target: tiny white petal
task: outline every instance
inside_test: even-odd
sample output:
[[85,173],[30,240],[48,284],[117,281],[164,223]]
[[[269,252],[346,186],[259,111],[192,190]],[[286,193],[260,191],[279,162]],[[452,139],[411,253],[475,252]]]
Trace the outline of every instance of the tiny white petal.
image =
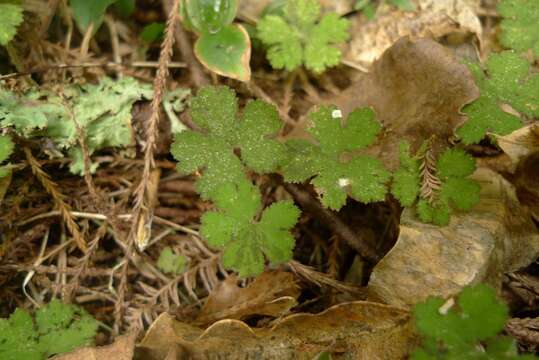
[[332,118],[337,119],[341,118],[343,117],[342,112],[341,110],[337,109],[335,110],[333,110],[332,114]]
[[438,310],[439,314],[443,315],[447,315],[447,314],[451,308],[455,305],[455,301],[453,298],[449,298]]
[[338,180],[338,184],[340,188],[345,187],[349,185],[350,185],[351,182],[350,179],[345,178],[341,178]]

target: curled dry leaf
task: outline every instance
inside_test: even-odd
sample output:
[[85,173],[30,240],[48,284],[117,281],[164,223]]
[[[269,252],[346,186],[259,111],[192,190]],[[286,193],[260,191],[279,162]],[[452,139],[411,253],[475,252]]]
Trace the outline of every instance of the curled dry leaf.
[[334,306],[319,314],[297,314],[286,317],[270,328],[253,329],[243,322],[236,320],[222,320],[203,330],[175,320],[165,312],[154,322],[137,350],[137,355],[149,360],[176,358],[278,359],[312,359],[322,351],[355,359],[404,359],[415,344],[415,338],[410,314],[406,310],[377,303],[363,302],[352,302]]
[[383,123],[385,130],[378,143],[369,151],[381,158],[389,169],[394,170],[398,165],[400,141],[407,140],[411,145],[412,150],[416,151],[424,140],[434,137],[432,141],[432,149],[435,154],[447,147],[447,141],[453,134],[454,129],[465,121],[465,116],[459,112],[462,107],[479,97],[479,91],[467,66],[458,61],[450,50],[430,39],[411,40],[406,38],[400,40],[385,52],[381,59],[374,64],[370,73],[366,74],[357,82],[338,96],[327,100],[328,103],[334,104],[347,113],[360,106],[373,106],[377,119]]
[[529,208],[535,220],[539,221],[539,183],[539,123],[534,123],[515,131],[509,135],[496,137],[498,144],[505,153],[511,160],[511,168],[512,174],[508,176],[516,189],[517,196],[521,203]]
[[281,271],[268,271],[263,273],[245,288],[241,288],[237,285],[238,279],[234,276],[230,276],[224,281],[212,292],[197,318],[195,323],[202,325],[211,323],[217,320],[226,319],[237,319],[241,320],[253,315],[261,315],[273,317],[279,317],[286,314],[291,308],[297,304],[297,298],[300,293],[293,274]]
[[507,135],[497,137],[497,142],[500,147],[510,158],[515,168],[523,160],[530,155],[539,151],[539,123],[533,123],[533,124],[523,127]]
[[411,210],[406,210],[401,217],[400,235],[395,246],[380,262],[373,271],[369,285],[372,296],[390,304],[400,306],[410,306],[431,296],[449,297],[457,294],[466,286],[484,281],[499,290],[503,274],[527,266],[539,256],[539,235],[528,213],[521,207],[511,184],[498,174],[485,168],[481,168],[471,177],[481,184],[481,202],[469,213],[455,214],[447,227],[438,227],[419,222]]
[[390,6],[381,6],[374,19],[370,20],[358,13],[352,21],[351,33],[354,34],[344,58],[346,62],[367,70],[386,50],[402,37],[409,36],[414,39],[426,37],[439,38],[452,33],[473,33],[480,41],[482,37],[482,29],[480,21],[476,14],[480,1],[476,0],[414,0],[413,2],[418,10],[414,12],[405,12]]
[[53,357],[52,360],[91,360],[104,359],[125,360],[129,360],[133,359],[134,353],[135,343],[137,335],[135,332],[130,334],[124,335],[117,338],[114,343],[106,346],[96,347],[85,347],[77,349],[71,352]]

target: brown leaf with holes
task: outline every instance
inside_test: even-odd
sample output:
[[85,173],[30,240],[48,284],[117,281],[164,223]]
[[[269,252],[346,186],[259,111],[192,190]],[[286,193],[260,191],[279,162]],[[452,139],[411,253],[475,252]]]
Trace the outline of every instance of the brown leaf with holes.
[[459,293],[464,287],[481,282],[488,283],[497,289],[501,288],[503,273],[517,270],[534,262],[539,254],[539,237],[535,226],[526,210],[520,205],[512,185],[497,173],[485,168],[479,168],[472,177],[481,184],[481,201],[471,212],[453,214],[449,226],[441,227],[420,222],[411,209],[405,210],[401,218],[400,232],[398,240],[393,248],[374,268],[369,284],[370,296],[396,306],[410,306],[431,296],[451,297]]
[[453,130],[465,120],[465,116],[459,112],[462,107],[479,97],[479,91],[467,66],[458,61],[451,51],[431,39],[412,40],[408,39],[401,39],[384,53],[383,57],[374,64],[370,73],[366,74],[357,82],[338,96],[327,100],[326,103],[335,104],[347,114],[358,107],[369,106],[373,107],[379,120],[383,123],[385,130],[379,141],[369,152],[381,158],[389,169],[394,170],[398,165],[398,155],[399,141],[408,140],[415,152],[424,141],[433,137],[433,150],[435,154],[441,149],[446,147],[448,140],[453,136]]
[[288,316],[269,328],[251,328],[246,324],[238,320],[220,320],[205,330],[174,320],[170,315],[164,313],[154,322],[136,351],[139,358],[151,360],[186,358],[192,359],[205,358],[248,359],[301,359],[310,360],[323,351],[329,351],[332,355],[356,359],[405,359],[416,343],[410,313],[403,309],[376,303],[359,301],[337,305],[319,314],[297,314]]
[[77,349],[71,352],[53,357],[51,360],[103,360],[107,359],[122,360],[133,360],[135,344],[137,333],[133,333],[117,337],[113,344],[99,347],[85,347]]
[[212,292],[197,318],[195,323],[200,325],[209,324],[222,319],[236,319],[241,320],[253,315],[262,315],[272,317],[279,317],[285,315],[293,307],[297,304],[297,299],[300,293],[293,274],[288,272],[278,271],[268,271],[263,273],[245,288],[241,288],[237,285],[238,279],[234,276],[230,276],[224,281]]
[[482,27],[476,11],[479,7],[480,0],[416,0],[412,2],[419,11],[405,12],[387,4],[379,7],[375,18],[371,21],[359,12],[352,20],[351,33],[353,37],[345,54],[344,61],[349,64],[364,69],[369,69],[373,62],[380,58],[385,51],[402,37],[409,37],[416,39],[427,37],[436,39],[454,33],[473,33],[480,41],[482,37]]

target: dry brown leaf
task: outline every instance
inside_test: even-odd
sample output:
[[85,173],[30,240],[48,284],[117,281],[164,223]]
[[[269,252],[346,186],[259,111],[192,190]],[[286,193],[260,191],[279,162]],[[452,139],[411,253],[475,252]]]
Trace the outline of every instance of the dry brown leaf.
[[517,195],[521,203],[529,208],[535,220],[539,222],[539,127],[539,123],[534,123],[515,131],[509,135],[496,137],[498,144],[510,159],[511,163],[509,170],[514,174],[508,176],[515,187]]
[[353,302],[337,305],[319,314],[296,314],[283,319],[271,328],[253,329],[239,320],[222,320],[203,330],[175,320],[168,314],[162,314],[153,324],[137,349],[137,354],[147,360],[158,360],[170,358],[182,358],[277,359],[311,359],[322,351],[327,351],[334,355],[357,359],[404,359],[415,344],[410,314],[402,309],[381,304],[366,302]]
[[539,152],[535,152],[520,161],[516,169],[514,177],[511,180],[515,187],[518,198],[522,204],[528,207],[534,219],[539,222]]
[[500,147],[511,159],[515,168],[520,162],[528,156],[536,152],[539,152],[539,123],[535,123],[519,129],[507,135],[497,137],[497,142]]
[[378,118],[383,124],[385,131],[380,140],[370,151],[381,158],[389,169],[394,170],[398,165],[398,155],[399,141],[408,140],[415,151],[423,141],[435,137],[432,144],[435,153],[442,149],[446,148],[448,139],[453,135],[453,130],[465,120],[465,116],[459,112],[462,107],[479,97],[479,91],[467,66],[459,62],[450,50],[430,39],[422,39],[414,41],[407,39],[401,39],[384,53],[383,57],[374,64],[371,72],[365,75],[357,82],[338,96],[327,100],[327,103],[335,104],[346,114],[358,107],[373,106]]
[[370,295],[389,304],[400,306],[410,306],[431,296],[451,297],[457,294],[466,286],[480,282],[486,282],[499,289],[501,285],[502,274],[513,271],[528,265],[536,259],[539,254],[539,236],[535,226],[516,198],[515,190],[509,182],[495,172],[481,167],[472,177],[481,184],[481,202],[468,213],[453,214],[449,226],[440,227],[420,222],[409,208],[401,217],[400,235],[394,247],[374,269],[369,284]]
[[452,33],[462,32],[475,34],[480,41],[482,37],[482,29],[480,21],[475,12],[479,7],[480,0],[414,0],[417,11],[413,12],[404,12],[392,6],[380,6],[375,19],[369,20],[359,13],[355,16],[351,29],[353,37],[345,54],[344,61],[349,64],[364,69],[368,69],[374,61],[378,59],[386,50],[402,37],[408,36],[414,39],[426,37],[439,38]]
[[288,272],[280,271],[268,271],[263,273],[245,288],[240,288],[237,284],[238,279],[234,276],[230,276],[217,287],[210,295],[196,320],[196,324],[209,324],[217,320],[226,319],[244,319],[249,316],[254,315],[261,315],[273,317],[279,317],[285,315],[291,308],[297,304],[296,300],[300,293],[293,274]]
[[56,356],[50,360],[106,360],[110,359],[119,360],[132,360],[134,355],[135,342],[137,336],[136,332],[118,337],[113,344],[99,347],[86,347],[77,349],[69,353]]

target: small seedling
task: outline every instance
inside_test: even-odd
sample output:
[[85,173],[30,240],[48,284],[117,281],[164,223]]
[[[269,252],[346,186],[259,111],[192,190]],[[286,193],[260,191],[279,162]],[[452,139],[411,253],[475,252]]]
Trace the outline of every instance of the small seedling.
[[0,358],[7,360],[43,360],[52,355],[68,352],[82,346],[91,345],[97,332],[98,324],[85,310],[77,306],[64,304],[55,299],[48,304],[37,310],[34,317],[24,310],[18,309],[7,319],[0,319]]
[[[480,185],[475,181],[468,178],[475,170],[475,162],[473,158],[461,149],[448,149],[440,155],[435,164],[430,164],[429,160],[425,155],[419,156],[411,156],[408,144],[401,144],[400,168],[395,172],[391,192],[404,206],[410,207],[417,201],[416,209],[420,219],[425,222],[443,226],[449,223],[452,208],[464,211],[468,211],[479,202]],[[421,149],[419,153],[427,151]]]
[[176,275],[181,274],[185,269],[187,263],[187,259],[184,255],[175,254],[170,247],[164,247],[161,252],[158,260],[157,265],[159,269],[166,273],[170,273]]
[[481,284],[471,287],[465,288],[458,297],[456,305],[452,299],[447,301],[440,298],[430,298],[415,306],[414,313],[417,329],[423,338],[422,347],[416,350],[412,356],[412,360],[461,359],[489,359],[493,360],[512,359],[537,359],[532,355],[518,356],[516,345],[513,339],[497,335],[503,330],[508,314],[508,310],[504,303],[497,299],[494,290],[486,285]]
[[344,42],[349,38],[349,21],[340,17],[335,13],[326,14],[320,18],[321,10],[318,0],[287,0],[282,11],[282,15],[274,13],[264,16],[257,25],[258,37],[268,48],[267,56],[273,68],[293,71],[303,65],[308,69],[316,73],[320,73],[331,67],[338,65],[341,60],[341,51],[335,46]]

